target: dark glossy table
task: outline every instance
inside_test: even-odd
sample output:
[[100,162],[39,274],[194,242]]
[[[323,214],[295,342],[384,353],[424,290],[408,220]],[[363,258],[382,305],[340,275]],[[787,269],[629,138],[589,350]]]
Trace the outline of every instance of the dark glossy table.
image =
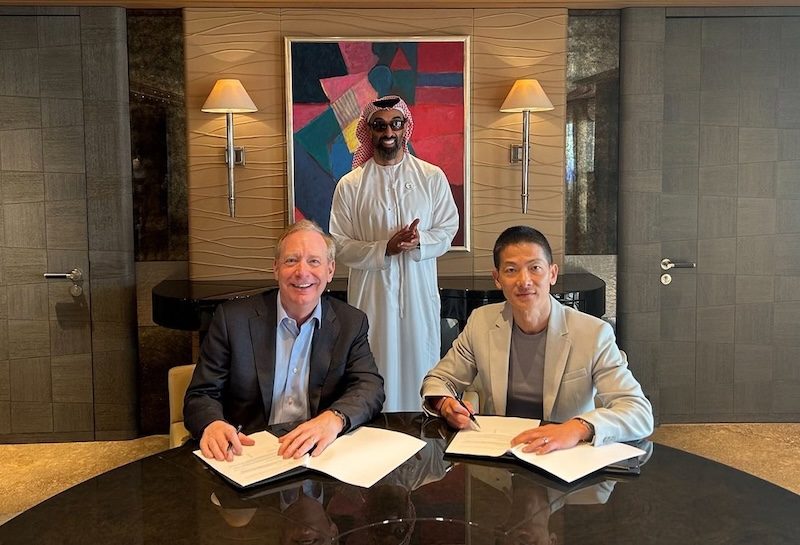
[[191,454],[192,444],[134,462],[73,487],[0,526],[1,544],[203,544],[282,543],[305,544],[338,543],[344,545],[373,544],[571,544],[797,544],[800,496],[732,468],[658,444],[639,476],[620,478],[598,473],[568,487],[514,462],[442,458],[447,433],[436,420],[425,420],[421,415],[400,413],[382,416],[373,423],[422,437],[428,444],[421,452],[370,489],[349,486],[312,472],[267,487],[241,491],[233,489]]

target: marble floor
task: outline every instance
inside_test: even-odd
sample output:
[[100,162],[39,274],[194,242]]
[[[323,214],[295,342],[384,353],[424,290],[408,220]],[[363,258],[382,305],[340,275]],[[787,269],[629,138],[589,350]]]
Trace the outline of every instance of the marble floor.
[[[130,441],[48,444],[0,445],[0,474],[3,480],[3,492],[0,496],[0,524],[53,495],[100,473],[168,448],[168,436],[151,436]],[[656,442],[687,451],[737,468],[800,494],[800,423],[782,424],[709,424],[663,425],[658,428],[652,438]],[[763,464],[765,458],[770,459],[773,463]]]

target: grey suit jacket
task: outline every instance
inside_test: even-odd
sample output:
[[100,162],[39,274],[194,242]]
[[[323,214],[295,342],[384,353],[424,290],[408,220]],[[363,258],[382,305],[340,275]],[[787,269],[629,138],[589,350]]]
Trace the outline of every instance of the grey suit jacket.
[[[224,420],[234,425],[242,425],[246,432],[262,430],[268,425],[271,408],[275,370],[275,344],[277,325],[276,298],[279,291],[273,290],[248,298],[229,301],[217,307],[184,401],[184,425],[198,439],[207,425],[216,420]],[[383,380],[378,371],[368,343],[368,322],[365,314],[353,307],[335,299],[323,295],[321,324],[314,333],[311,348],[308,392],[310,413],[313,417],[327,409],[337,409],[347,416],[350,430],[380,414],[384,399]]]
[[[552,308],[547,330],[545,355],[543,401],[544,421],[561,422],[580,416],[595,426],[594,444],[641,439],[651,434],[653,427],[652,409],[616,344],[612,328],[604,321],[563,305],[551,297]],[[446,381],[460,393],[468,388],[477,390],[480,397],[480,414],[505,415],[508,389],[509,357],[513,319],[511,306],[506,302],[481,307],[473,311],[465,328],[446,355],[425,377],[421,391],[422,397],[450,395]],[[423,406],[430,413],[430,407]]]

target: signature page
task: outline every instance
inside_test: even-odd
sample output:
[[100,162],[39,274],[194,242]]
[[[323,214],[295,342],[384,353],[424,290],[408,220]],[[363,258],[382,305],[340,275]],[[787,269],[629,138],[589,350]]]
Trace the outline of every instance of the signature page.
[[495,457],[501,456],[511,449],[511,440],[523,431],[538,427],[540,420],[514,417],[476,415],[476,419],[481,429],[473,427],[459,430],[446,449],[447,454],[456,454]]
[[522,460],[546,471],[569,483],[575,480],[616,462],[645,454],[644,450],[622,443],[613,443],[601,446],[593,446],[588,443],[580,443],[576,446],[570,449],[554,451],[543,455],[522,452],[523,445],[518,445],[511,450],[513,454]]
[[277,455],[279,445],[278,438],[266,431],[263,431],[249,435],[256,443],[251,446],[243,446],[242,456],[235,456],[232,462],[204,458],[200,450],[193,451],[195,455],[219,473],[240,486],[245,487],[284,473],[292,469],[306,465],[306,457],[286,460]]
[[382,429],[367,427],[361,427],[339,438],[318,457],[310,457],[306,467],[318,470],[346,483],[368,488],[399,466],[425,446],[426,442],[404,433]]

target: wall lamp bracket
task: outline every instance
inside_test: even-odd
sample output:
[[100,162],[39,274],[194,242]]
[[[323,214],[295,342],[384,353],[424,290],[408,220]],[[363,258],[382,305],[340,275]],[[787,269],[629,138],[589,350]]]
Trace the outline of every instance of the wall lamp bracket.
[[515,164],[523,161],[523,144],[511,144],[510,147],[510,157],[509,164]]
[[[246,149],[242,146],[233,146],[234,156],[234,166],[242,166],[246,165]],[[226,166],[229,162],[227,153],[226,152],[225,157]]]

